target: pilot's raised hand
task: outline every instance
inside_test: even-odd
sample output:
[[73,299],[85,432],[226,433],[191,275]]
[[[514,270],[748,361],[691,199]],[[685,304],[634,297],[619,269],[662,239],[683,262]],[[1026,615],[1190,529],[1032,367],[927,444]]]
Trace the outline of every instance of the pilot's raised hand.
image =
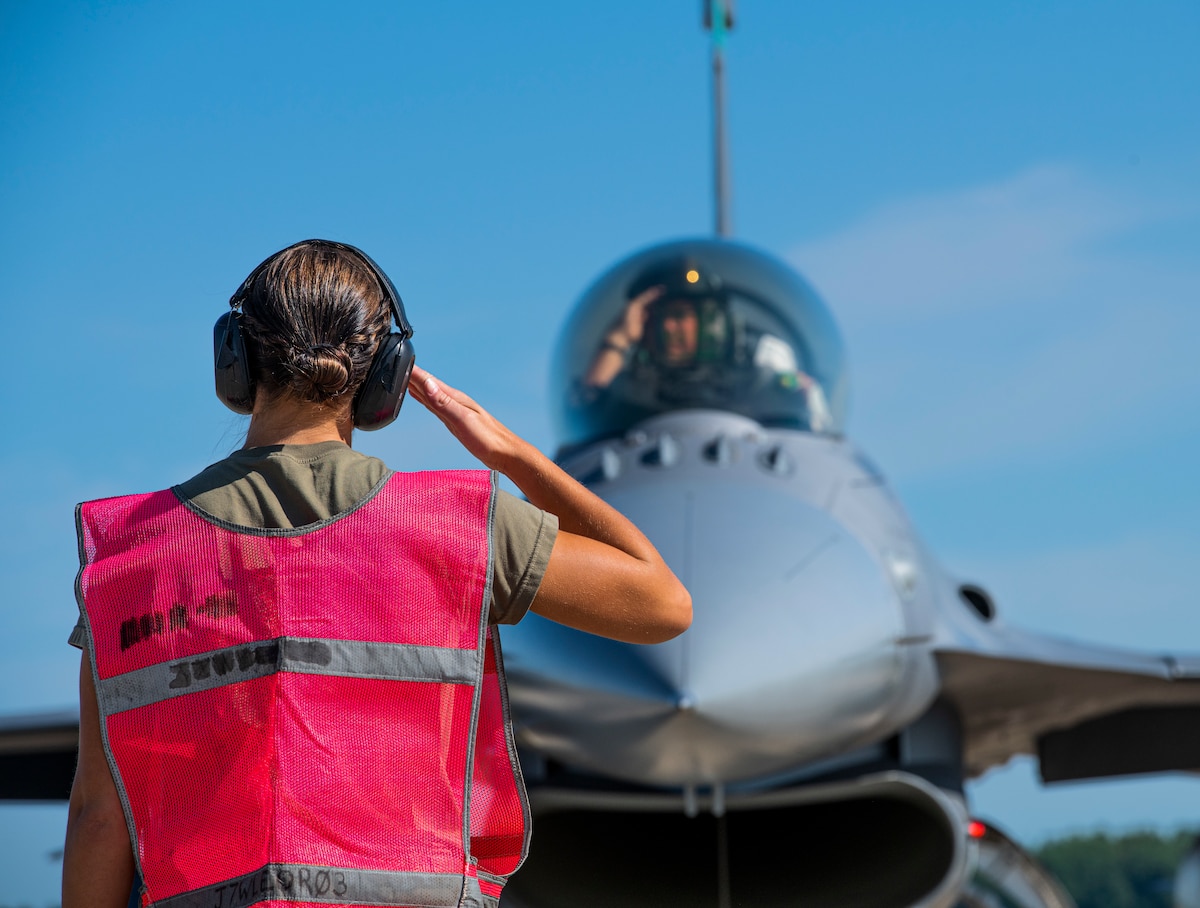
[[666,286],[656,285],[643,291],[628,302],[622,317],[616,326],[606,335],[605,346],[615,345],[626,349],[641,340],[644,333],[650,304],[666,292]]
[[627,355],[632,348],[642,340],[649,312],[649,305],[666,293],[666,286],[656,285],[645,290],[629,300],[622,314],[606,334],[584,377],[584,384],[596,388],[606,388],[624,367]]

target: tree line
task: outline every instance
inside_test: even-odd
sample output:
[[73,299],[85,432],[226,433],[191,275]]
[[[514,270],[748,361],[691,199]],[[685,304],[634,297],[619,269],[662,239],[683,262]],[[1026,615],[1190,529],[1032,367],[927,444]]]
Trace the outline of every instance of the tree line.
[[1049,841],[1033,853],[1064,885],[1081,908],[1172,908],[1172,895],[1175,873],[1182,858],[1197,840],[1197,830],[1167,834],[1148,831],[1139,831],[1117,836],[1101,833],[1071,836]]

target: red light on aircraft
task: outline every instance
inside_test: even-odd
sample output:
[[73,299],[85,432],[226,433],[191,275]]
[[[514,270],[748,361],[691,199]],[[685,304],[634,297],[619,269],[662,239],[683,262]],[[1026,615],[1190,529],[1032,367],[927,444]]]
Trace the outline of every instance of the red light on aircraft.
[[972,820],[968,822],[967,831],[967,836],[973,839],[978,839],[983,837],[987,833],[987,828],[985,824],[977,820]]

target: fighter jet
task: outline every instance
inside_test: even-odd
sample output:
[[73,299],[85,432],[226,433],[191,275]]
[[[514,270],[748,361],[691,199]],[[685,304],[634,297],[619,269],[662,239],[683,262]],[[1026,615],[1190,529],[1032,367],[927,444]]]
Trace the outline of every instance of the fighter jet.
[[1200,768],[1200,659],[1122,652],[1036,636],[1007,625],[984,587],[952,577],[923,545],[880,471],[843,433],[848,381],[844,348],[832,315],[799,274],[766,253],[722,238],[670,242],[636,253],[607,271],[586,291],[561,332],[550,387],[563,467],[643,528],[694,596],[694,625],[677,640],[650,647],[613,643],[533,616],[503,633],[515,727],[536,816],[536,847],[505,893],[507,905],[873,906],[982,904],[972,887],[1005,885],[1017,905],[1070,905],[1069,897],[1004,834],[970,820],[962,784],[1019,754],[1035,755],[1046,782]]
[[1069,894],[1000,830],[969,818],[963,783],[1020,754],[1034,755],[1046,782],[1200,768],[1200,657],[1138,654],[1042,637],[1008,626],[984,586],[950,575],[922,543],[878,468],[844,435],[848,380],[844,347],[834,319],[806,280],[775,257],[731,240],[723,81],[725,36],[734,23],[731,3],[705,0],[705,26],[712,32],[715,238],[668,242],[636,253],[610,268],[583,294],[562,331],[553,362],[550,392],[563,468],[635,521],[693,593],[694,625],[677,640],[648,648],[611,642],[533,616],[503,633],[515,730],[536,819],[537,845],[504,894],[506,906],[860,906],[1071,906]]

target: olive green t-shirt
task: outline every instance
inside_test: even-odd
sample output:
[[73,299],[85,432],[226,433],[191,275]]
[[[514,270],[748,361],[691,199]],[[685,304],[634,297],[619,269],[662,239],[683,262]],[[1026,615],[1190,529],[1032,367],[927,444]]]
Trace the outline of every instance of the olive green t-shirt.
[[[173,488],[177,495],[192,506],[227,523],[262,528],[297,528],[333,517],[361,503],[390,471],[382,461],[357,452],[339,441],[312,444],[267,446],[240,450],[201,471],[198,475]],[[526,614],[542,581],[558,530],[557,517],[505,492],[497,490],[492,533],[493,584],[490,622],[514,624]],[[81,621],[71,634],[70,644],[82,647],[85,635]]]

